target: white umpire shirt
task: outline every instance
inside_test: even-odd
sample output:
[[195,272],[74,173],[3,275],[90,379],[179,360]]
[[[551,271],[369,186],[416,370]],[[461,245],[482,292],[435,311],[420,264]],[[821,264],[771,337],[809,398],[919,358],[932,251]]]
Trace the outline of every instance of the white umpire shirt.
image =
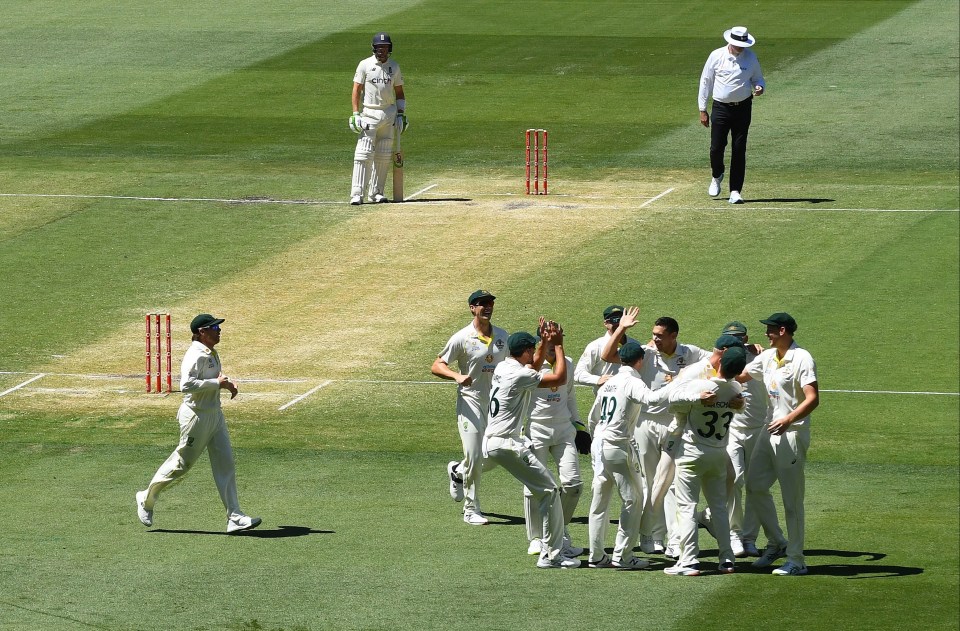
[[698,101],[700,111],[707,111],[708,98],[712,95],[714,101],[724,103],[738,103],[748,99],[752,94],[755,86],[765,87],[760,64],[755,54],[749,49],[745,49],[736,57],[724,46],[713,51],[708,58],[701,73]]

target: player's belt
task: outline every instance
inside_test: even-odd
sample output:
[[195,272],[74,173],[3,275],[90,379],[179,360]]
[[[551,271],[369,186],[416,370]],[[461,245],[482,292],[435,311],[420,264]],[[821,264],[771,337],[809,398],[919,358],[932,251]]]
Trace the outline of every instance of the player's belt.
[[718,102],[724,105],[731,106],[736,106],[749,103],[753,97],[752,95],[747,98],[743,100],[736,102]]

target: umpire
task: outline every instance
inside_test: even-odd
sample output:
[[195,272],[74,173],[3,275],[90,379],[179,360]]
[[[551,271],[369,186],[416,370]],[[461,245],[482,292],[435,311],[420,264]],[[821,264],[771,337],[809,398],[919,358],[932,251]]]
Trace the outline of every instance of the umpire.
[[713,97],[713,127],[711,131],[710,157],[712,177],[708,190],[710,196],[715,197],[719,195],[724,174],[724,154],[729,133],[732,139],[729,188],[730,192],[729,202],[733,204],[744,203],[741,194],[745,173],[747,137],[751,119],[753,97],[763,94],[765,85],[758,59],[750,49],[755,43],[755,39],[745,27],[737,26],[723,32],[727,45],[715,50],[709,55],[701,75],[698,99],[701,125],[710,128],[710,117],[707,113],[708,98]]

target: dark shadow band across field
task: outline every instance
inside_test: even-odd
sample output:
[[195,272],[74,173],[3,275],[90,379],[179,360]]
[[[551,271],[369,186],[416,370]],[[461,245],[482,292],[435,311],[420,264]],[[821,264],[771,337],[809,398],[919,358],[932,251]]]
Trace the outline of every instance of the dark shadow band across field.
[[232,533],[228,533],[221,531],[213,531],[182,529],[156,529],[148,531],[152,533],[223,536],[260,538],[265,539],[299,537],[315,534],[335,534],[334,530],[319,530],[306,526],[281,525],[273,529],[256,529]]

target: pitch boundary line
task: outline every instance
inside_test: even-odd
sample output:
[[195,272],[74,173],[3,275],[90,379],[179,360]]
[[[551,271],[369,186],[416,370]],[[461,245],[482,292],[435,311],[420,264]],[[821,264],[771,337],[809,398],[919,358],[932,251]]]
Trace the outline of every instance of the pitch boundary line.
[[303,400],[323,388],[334,382],[331,380],[327,379],[305,393],[295,398],[294,399],[278,408],[278,411],[282,411]]
[[[104,374],[58,373],[50,372],[40,373],[21,371],[0,371],[0,375],[33,375],[33,377],[4,392],[0,393],[0,396],[16,391],[43,377],[71,377],[87,379],[143,379],[143,374]],[[325,379],[321,384],[294,400],[291,404],[297,402],[323,388],[334,383],[350,383],[380,385],[390,384],[403,385],[431,385],[450,386],[454,385],[452,381],[444,380],[390,380],[368,379]],[[821,389],[820,392],[829,393],[841,393],[909,395],[940,396],[960,397],[960,392],[868,390],[858,389]],[[239,377],[235,379],[239,384],[250,383],[266,383],[287,384],[308,383],[309,379],[291,379],[247,378]],[[590,386],[576,383],[577,388],[593,388]]]
[[645,202],[639,206],[640,209],[644,208],[650,204],[654,202],[675,190],[675,188],[671,187]]
[[2,392],[0,392],[0,398],[8,394],[18,390],[42,378],[47,375],[44,373],[39,373],[33,377],[21,383],[16,386]]

